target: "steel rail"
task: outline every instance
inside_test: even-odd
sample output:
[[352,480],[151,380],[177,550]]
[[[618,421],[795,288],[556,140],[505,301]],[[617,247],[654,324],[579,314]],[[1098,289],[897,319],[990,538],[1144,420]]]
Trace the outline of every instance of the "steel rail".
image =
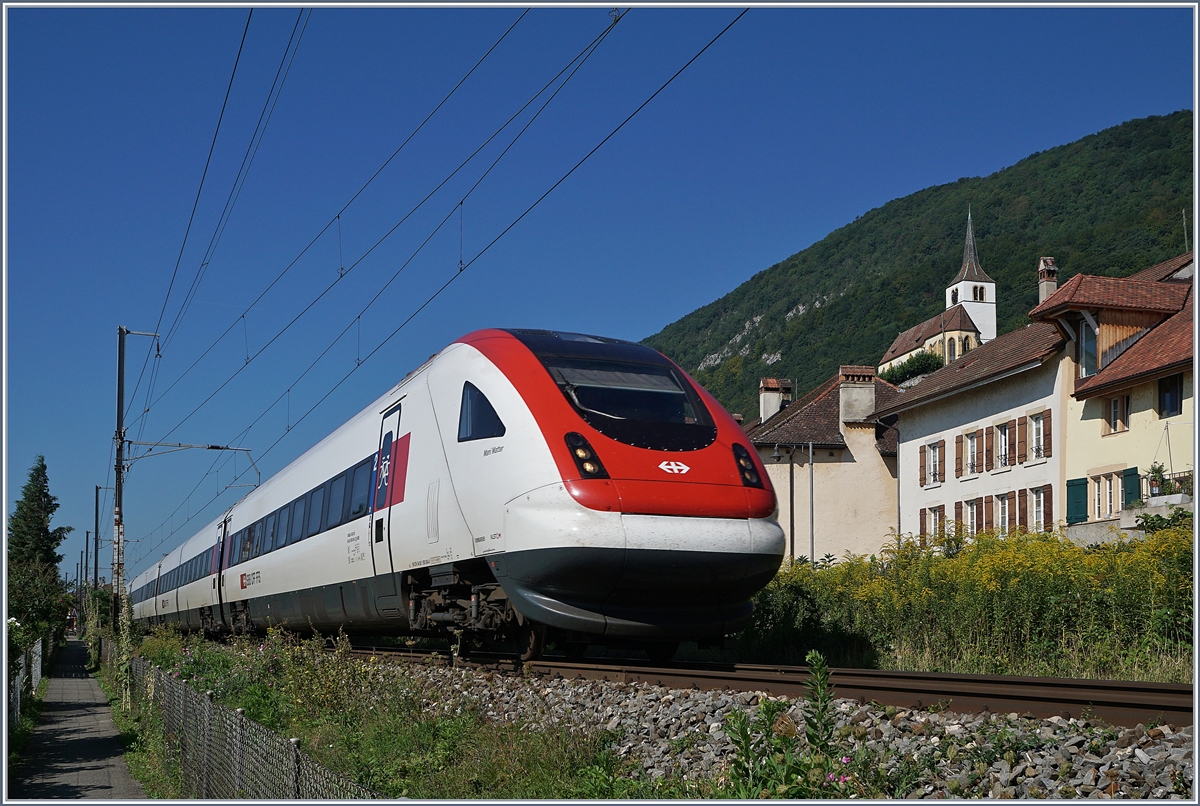
[[[1193,724],[1193,687],[1187,684],[913,672],[835,668],[830,670],[835,696],[902,708],[949,710],[962,713],[1014,713],[1023,717],[1050,717],[1099,719],[1115,726],[1129,727],[1154,722],[1183,726]],[[809,669],[801,667],[708,663],[683,663],[661,666],[629,659],[614,659],[608,662],[580,662],[548,657],[522,664],[500,654],[475,653],[468,658],[457,658],[444,651],[366,647],[354,650],[357,655],[375,654],[418,661],[450,662],[460,666],[536,674],[541,676],[661,685],[665,687],[762,692],[771,696],[806,697]]]

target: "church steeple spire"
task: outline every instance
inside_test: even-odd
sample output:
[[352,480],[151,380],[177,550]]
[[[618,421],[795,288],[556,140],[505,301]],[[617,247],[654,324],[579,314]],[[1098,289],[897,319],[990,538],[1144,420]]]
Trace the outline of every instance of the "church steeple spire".
[[971,212],[969,208],[964,251],[962,265],[959,272],[952,281],[951,286],[963,281],[978,282],[994,282],[983,270],[979,262],[974,236]]

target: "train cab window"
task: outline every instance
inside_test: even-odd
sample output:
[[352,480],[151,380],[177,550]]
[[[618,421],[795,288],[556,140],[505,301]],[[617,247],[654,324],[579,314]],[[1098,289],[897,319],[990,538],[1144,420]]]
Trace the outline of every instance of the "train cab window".
[[304,530],[306,507],[306,497],[301,497],[292,504],[293,513],[291,523],[291,529],[288,542],[289,545],[298,542],[304,538]]
[[716,437],[716,426],[692,385],[670,365],[556,356],[546,356],[541,360],[564,395],[587,423],[609,437],[629,445],[656,450],[697,450],[713,443]]
[[308,502],[308,526],[305,533],[306,537],[312,536],[321,531],[321,520],[325,491],[325,487],[319,487],[311,492]]
[[334,528],[342,523],[343,506],[345,502],[346,473],[342,473],[329,484],[329,501],[325,529]]
[[281,548],[287,544],[289,521],[289,517],[291,510],[291,505],[283,506],[278,512],[273,550]]
[[351,494],[348,519],[354,519],[367,514],[371,484],[372,460],[369,459],[359,464],[353,471]]
[[484,394],[470,382],[464,382],[461,402],[458,441],[462,442],[503,436],[506,430],[497,413]]

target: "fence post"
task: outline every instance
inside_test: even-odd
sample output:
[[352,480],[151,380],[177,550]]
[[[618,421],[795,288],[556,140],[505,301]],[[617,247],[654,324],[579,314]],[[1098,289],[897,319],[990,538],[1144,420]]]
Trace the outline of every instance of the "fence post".
[[300,766],[300,747],[299,749],[300,740],[298,737],[289,739],[292,749],[292,767],[293,789],[293,799],[298,800],[301,798]]
[[204,745],[201,790],[203,799],[209,798],[209,774],[210,760],[211,720],[214,691],[208,689],[205,693],[204,731]]
[[234,757],[234,798],[243,798],[242,787],[242,753],[243,731],[244,709],[239,707],[236,711],[237,717],[235,721],[235,738],[233,743]]

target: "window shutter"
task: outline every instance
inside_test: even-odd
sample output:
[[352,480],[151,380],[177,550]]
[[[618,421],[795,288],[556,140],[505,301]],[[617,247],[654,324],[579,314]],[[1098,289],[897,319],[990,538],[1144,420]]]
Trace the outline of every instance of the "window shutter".
[[1023,488],[1018,491],[1017,500],[1018,500],[1017,511],[1017,522],[1019,527],[1023,528],[1027,528],[1028,524],[1027,515],[1027,491]]
[[994,433],[994,429],[991,425],[986,428],[985,451],[985,470],[990,471],[993,469]]
[[1088,519],[1087,504],[1088,482],[1086,478],[1068,479],[1066,485],[1067,494],[1066,509],[1066,521],[1068,525],[1083,522]]
[[977,497],[974,502],[975,524],[975,529],[977,533],[983,530],[983,523],[981,523],[984,519],[984,501],[983,497]]
[[920,535],[923,536],[927,533],[926,508],[921,508],[919,515],[919,523]]
[[[919,449],[919,486],[925,486],[926,482],[926,446],[922,445]],[[924,517],[924,510],[922,510],[922,522]],[[922,527],[922,533],[924,533],[924,527]]]
[[1007,422],[1008,451],[1007,460],[1010,467],[1014,465],[1016,460],[1016,444],[1017,428],[1015,419]]
[[1016,491],[1011,491],[1007,493],[1008,506],[1007,504],[1007,528],[1009,533],[1012,533],[1014,525],[1014,517],[1016,509]]
[[1055,524],[1053,515],[1052,498],[1052,485],[1048,484],[1043,487],[1044,528],[1046,532],[1053,531]]
[[945,522],[946,516],[945,509],[945,505],[941,505],[935,508],[938,514],[938,531],[939,535],[944,535],[945,531]]
[[945,455],[946,451],[946,443],[944,439],[938,441],[938,482],[945,482],[946,463],[946,459]]
[[1043,430],[1044,452],[1044,457],[1050,458],[1052,454],[1052,445],[1051,410],[1048,409],[1043,412]]
[[963,501],[956,501],[954,510],[955,514],[956,532],[960,528],[963,520]]
[[955,477],[958,478],[962,476],[963,468],[963,436],[960,434],[955,437],[956,452]]
[[1135,501],[1139,500],[1141,495],[1140,480],[1137,467],[1131,467],[1124,470],[1122,474],[1123,508],[1127,508]]
[[1027,441],[1026,437],[1027,425],[1027,418],[1023,416],[1017,419],[1017,444],[1016,463],[1024,463],[1027,456]]
[[984,502],[983,510],[984,514],[984,529],[990,531],[993,527],[993,496],[988,496]]

